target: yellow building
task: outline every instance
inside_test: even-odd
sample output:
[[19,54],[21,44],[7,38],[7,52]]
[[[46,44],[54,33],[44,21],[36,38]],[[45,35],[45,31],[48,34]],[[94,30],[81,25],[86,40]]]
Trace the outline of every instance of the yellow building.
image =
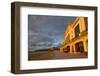
[[67,27],[64,34],[64,38],[61,44],[60,51],[63,52],[78,53],[76,52],[86,53],[87,55],[88,51],[88,27],[87,18],[85,17],[80,17],[76,18],[77,19],[73,22],[75,23],[70,23]]

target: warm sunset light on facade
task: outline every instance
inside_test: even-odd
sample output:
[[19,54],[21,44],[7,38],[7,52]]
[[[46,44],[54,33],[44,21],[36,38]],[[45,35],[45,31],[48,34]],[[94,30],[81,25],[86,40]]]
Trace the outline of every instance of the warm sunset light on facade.
[[73,22],[75,23],[69,23],[69,24],[66,29],[64,35],[64,39],[63,40],[60,48],[60,52],[66,52],[75,53],[79,52],[87,54],[88,50],[88,27],[87,18],[85,17],[79,17]]

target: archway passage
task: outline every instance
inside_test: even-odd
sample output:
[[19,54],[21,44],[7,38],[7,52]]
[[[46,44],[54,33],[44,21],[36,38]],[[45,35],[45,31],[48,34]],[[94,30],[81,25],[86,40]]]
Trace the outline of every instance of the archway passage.
[[65,52],[66,53],[70,52],[70,46],[68,46],[62,50]]
[[84,51],[84,46],[82,41],[75,44],[75,46],[76,52],[80,52],[83,53]]
[[67,46],[67,52],[70,52],[70,46]]

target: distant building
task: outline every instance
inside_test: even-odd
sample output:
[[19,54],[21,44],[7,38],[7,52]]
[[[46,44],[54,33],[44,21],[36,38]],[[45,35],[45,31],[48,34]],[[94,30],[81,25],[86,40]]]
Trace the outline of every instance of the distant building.
[[70,23],[66,29],[64,34],[64,38],[61,45],[60,50],[62,52],[63,52],[78,53],[76,52],[86,53],[87,55],[88,49],[88,25],[87,18],[85,17],[79,17],[75,19],[77,20],[74,21],[74,23]]

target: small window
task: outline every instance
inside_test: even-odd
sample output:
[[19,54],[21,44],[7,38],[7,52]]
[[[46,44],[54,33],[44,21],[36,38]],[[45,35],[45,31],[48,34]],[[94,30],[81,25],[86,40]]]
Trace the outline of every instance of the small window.
[[75,37],[78,37],[80,33],[79,23],[75,28]]

